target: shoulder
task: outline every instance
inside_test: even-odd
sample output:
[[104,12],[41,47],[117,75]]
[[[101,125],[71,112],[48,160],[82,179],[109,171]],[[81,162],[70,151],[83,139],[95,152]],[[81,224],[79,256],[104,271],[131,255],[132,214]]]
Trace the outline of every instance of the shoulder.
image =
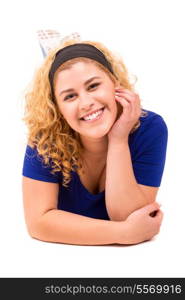
[[29,163],[33,165],[33,163],[36,167],[36,165],[40,167],[50,167],[50,162],[49,165],[45,165],[43,157],[39,153],[36,146],[32,147],[28,144],[27,143],[25,154],[25,161],[29,161]]
[[146,128],[154,127],[154,126],[158,128],[159,129],[167,128],[166,121],[165,123],[164,117],[163,117],[159,114],[155,112],[144,109],[143,110],[145,114],[146,112],[146,115],[145,116],[141,116],[140,119],[141,125],[141,129]]
[[32,147],[28,144],[27,144],[23,163],[22,174],[24,176],[29,177],[33,179],[45,181],[50,182],[60,182],[62,177],[62,173],[58,171],[54,173],[53,174],[52,162],[50,158],[47,164],[44,161],[44,159],[42,155],[40,155],[36,147]]
[[143,109],[143,111],[145,114],[145,115],[140,117],[140,125],[136,131],[132,134],[147,134],[155,133],[160,135],[166,133],[167,135],[168,130],[167,125],[163,117],[159,114],[155,112],[149,110]]
[[159,114],[155,112],[149,110],[143,109],[145,115],[140,117],[140,125],[131,135],[130,133],[129,139],[130,145],[138,144],[139,145],[149,145],[153,143],[154,141],[157,142],[158,140],[162,140],[165,144],[167,142],[168,132],[167,124],[166,123],[163,117]]

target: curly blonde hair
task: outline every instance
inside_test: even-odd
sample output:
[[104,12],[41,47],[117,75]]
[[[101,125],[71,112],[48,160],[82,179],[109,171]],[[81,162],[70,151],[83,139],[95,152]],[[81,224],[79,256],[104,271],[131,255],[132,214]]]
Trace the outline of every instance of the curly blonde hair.
[[[28,129],[27,140],[28,140],[27,144],[32,148],[36,147],[39,155],[41,155],[46,165],[49,165],[51,159],[51,173],[62,172],[63,178],[62,185],[67,187],[71,179],[71,171],[81,172],[83,163],[82,152],[83,146],[80,141],[79,134],[73,130],[65,120],[59,110],[56,100],[52,98],[52,93],[49,78],[49,72],[57,51],[69,45],[72,45],[80,42],[75,40],[68,40],[55,49],[51,51],[40,67],[36,72],[31,85],[26,89],[25,100],[24,116],[22,119],[25,123]],[[96,61],[88,58],[74,58],[62,64],[55,73],[54,80],[54,86],[57,74],[62,70],[68,68],[78,61],[84,61],[93,63],[107,73],[111,80],[129,90],[134,91],[134,86],[130,81],[128,72],[121,58],[106,48],[102,43],[93,41],[83,41],[82,43],[93,45],[102,52],[110,63],[112,67],[114,75],[105,67]],[[118,113],[116,118],[118,119],[122,112],[122,106],[117,102]],[[139,118],[136,124],[135,124],[130,133],[131,135],[140,125],[140,121]],[[141,108],[141,116],[144,116],[148,113]]]

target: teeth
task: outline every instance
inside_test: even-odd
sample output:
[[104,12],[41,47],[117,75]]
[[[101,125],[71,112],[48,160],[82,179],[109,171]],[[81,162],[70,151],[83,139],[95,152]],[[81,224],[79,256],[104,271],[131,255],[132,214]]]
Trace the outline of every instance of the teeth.
[[84,120],[91,120],[95,118],[102,113],[102,109],[97,112],[93,114],[88,116],[89,117],[84,117]]

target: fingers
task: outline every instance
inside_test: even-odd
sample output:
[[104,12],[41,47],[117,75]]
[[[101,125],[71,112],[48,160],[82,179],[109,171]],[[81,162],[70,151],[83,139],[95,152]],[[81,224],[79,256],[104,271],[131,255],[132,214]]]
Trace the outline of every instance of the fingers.
[[154,222],[157,222],[159,226],[161,225],[163,218],[163,213],[160,208],[161,205],[156,202],[152,202],[154,203],[148,205],[143,208],[144,212],[152,218]]
[[132,107],[129,103],[124,97],[125,96],[115,93],[115,98],[126,110],[130,110],[131,112]]
[[160,229],[163,219],[163,212],[159,209],[156,214],[153,218],[150,218],[150,222],[151,220],[154,226],[155,235],[159,233]]
[[147,205],[142,208],[145,212],[149,214],[155,211],[159,210],[161,205],[159,203],[155,202],[152,203]]
[[155,217],[157,215],[158,211],[159,210],[156,210],[154,211],[149,214],[151,217]]
[[154,235],[159,234],[161,225],[162,224],[163,216],[163,212],[160,210],[159,209],[155,217],[153,218],[152,218],[154,223],[152,224],[155,224],[154,230],[155,229]]
[[162,211],[160,210],[159,209],[155,217],[157,220],[159,224],[160,226],[163,220],[164,215]]
[[116,100],[120,102],[128,111],[132,112],[133,116],[137,116],[139,117],[141,113],[141,107],[139,95],[133,92],[126,89],[115,89],[115,94]]

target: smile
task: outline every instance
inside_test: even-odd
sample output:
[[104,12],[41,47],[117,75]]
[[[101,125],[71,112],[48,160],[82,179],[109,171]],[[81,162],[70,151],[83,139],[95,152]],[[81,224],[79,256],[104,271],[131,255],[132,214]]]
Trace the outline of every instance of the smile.
[[93,114],[88,116],[89,117],[85,117],[81,120],[83,121],[88,122],[93,122],[102,118],[104,111],[105,107],[101,109],[100,110]]

